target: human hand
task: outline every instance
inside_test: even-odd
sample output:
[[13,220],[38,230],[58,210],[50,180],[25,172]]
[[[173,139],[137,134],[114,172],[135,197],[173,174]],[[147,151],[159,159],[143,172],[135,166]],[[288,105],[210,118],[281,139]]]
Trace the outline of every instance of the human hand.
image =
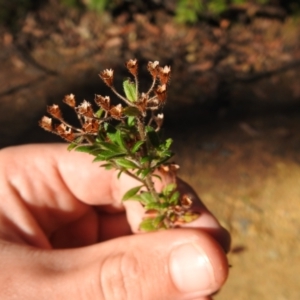
[[[123,207],[121,200],[124,193],[136,184],[131,178],[122,175],[119,181],[115,173],[107,171],[91,163],[91,157],[85,154],[74,152],[69,153],[64,145],[31,145],[7,148],[0,151],[0,299],[72,299],[76,300],[87,299],[133,299],[143,300],[210,299],[208,295],[219,289],[227,278],[228,266],[225,254],[229,246],[229,235],[200,202],[198,208],[201,212],[201,217],[186,228],[139,234],[131,234],[137,231],[143,212],[135,201],[127,201]],[[179,179],[179,189],[196,197],[191,188]]]

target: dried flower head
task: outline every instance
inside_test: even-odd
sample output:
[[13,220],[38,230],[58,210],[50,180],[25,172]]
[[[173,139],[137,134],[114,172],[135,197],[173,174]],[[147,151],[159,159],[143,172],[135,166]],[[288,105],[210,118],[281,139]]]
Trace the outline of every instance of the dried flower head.
[[161,84],[163,85],[168,83],[170,79],[171,69],[171,67],[167,66],[163,67],[164,68],[160,67],[159,69],[159,73],[158,74],[160,81]]
[[41,120],[40,119],[39,124],[44,130],[52,132],[53,130],[52,123],[52,119],[46,116],[43,116]]
[[91,118],[95,115],[94,114],[91,104],[88,101],[84,100],[80,105],[75,108],[76,112],[80,115]]
[[47,107],[47,112],[52,116],[57,119],[61,119],[62,118],[62,114],[60,109],[58,105],[54,104],[52,105]]
[[102,97],[104,96],[99,95],[95,95],[95,99],[94,100],[97,105],[103,109],[103,110],[108,111],[110,110],[110,97],[108,96]]
[[63,100],[63,102],[70,106],[70,107],[74,108],[76,105],[75,97],[74,94],[71,93],[71,94],[65,96]]
[[91,119],[87,119],[82,126],[82,127],[85,132],[94,134],[98,133],[100,126],[100,122],[99,120]]
[[106,69],[99,74],[100,78],[104,81],[104,83],[110,87],[112,87],[113,86],[114,72],[112,69]]
[[130,60],[126,62],[126,66],[129,71],[133,76],[137,76],[138,68],[138,64],[136,59],[130,59]]
[[75,138],[72,128],[68,127],[63,123],[62,123],[55,128],[55,132],[64,139],[70,142],[72,142]]
[[122,117],[123,108],[121,104],[119,104],[117,105],[112,107],[109,112],[110,112],[111,117],[115,119],[120,120]]
[[158,74],[159,63],[158,61],[154,61],[154,62],[149,61],[148,64],[147,69],[148,67],[148,70],[152,76],[152,77],[156,78]]
[[156,90],[155,92],[159,101],[160,101],[160,104],[164,104],[166,100],[167,94],[166,84],[162,84],[164,85],[159,85]]

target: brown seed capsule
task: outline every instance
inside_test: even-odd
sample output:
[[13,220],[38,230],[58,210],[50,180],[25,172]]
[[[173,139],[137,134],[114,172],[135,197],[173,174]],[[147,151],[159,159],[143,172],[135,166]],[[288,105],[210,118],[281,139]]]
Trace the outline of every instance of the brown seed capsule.
[[155,78],[156,78],[158,74],[159,63],[158,61],[154,61],[154,62],[149,61],[147,66],[148,70],[154,79]]
[[167,95],[166,90],[166,84],[162,84],[164,85],[159,85],[156,90],[155,92],[158,99],[160,103],[160,104],[164,104],[166,100]]
[[110,87],[112,87],[113,83],[114,75],[114,71],[111,69],[106,69],[99,74],[100,77],[104,82],[106,84]]
[[47,112],[53,116],[54,118],[58,119],[62,119],[62,114],[58,105],[54,104],[52,105],[47,107]]
[[71,107],[73,107],[73,109],[76,105],[75,97],[74,94],[69,94],[71,95],[66,95],[63,100],[63,102],[70,106]]
[[159,67],[158,77],[159,75],[160,83],[163,85],[168,83],[170,79],[170,77],[171,67],[167,66],[163,67],[165,68]]
[[137,108],[143,113],[145,113],[147,108],[147,102],[149,98],[149,96],[144,93],[143,92],[141,96],[136,104]]
[[75,137],[72,129],[67,127],[65,124],[62,123],[55,128],[55,132],[64,139],[70,142],[72,142],[73,141]]
[[187,196],[189,195],[184,194],[181,198],[180,202],[181,202],[182,207],[185,209],[189,209],[191,206],[193,202],[192,201],[191,197]]
[[134,76],[136,76],[138,71],[138,64],[136,59],[130,59],[130,60],[125,63],[127,64],[125,64],[130,73]]
[[110,112],[112,118],[119,120],[121,119],[122,115],[123,109],[121,104],[119,104],[117,105],[112,107],[109,112]]
[[98,120],[93,119],[89,119],[87,120],[86,120],[82,127],[85,132],[90,133],[97,133],[99,130],[100,125],[100,121]]
[[95,95],[95,99],[94,100],[98,106],[100,106],[103,110],[108,111],[110,110],[110,97],[108,96],[102,97],[104,96],[99,95]]
[[39,124],[44,130],[52,132],[53,130],[52,123],[52,119],[46,116],[43,116],[41,120],[40,119]]
[[91,104],[88,101],[84,100],[80,105],[75,108],[76,112],[80,115],[82,115],[86,117],[92,118],[94,114]]

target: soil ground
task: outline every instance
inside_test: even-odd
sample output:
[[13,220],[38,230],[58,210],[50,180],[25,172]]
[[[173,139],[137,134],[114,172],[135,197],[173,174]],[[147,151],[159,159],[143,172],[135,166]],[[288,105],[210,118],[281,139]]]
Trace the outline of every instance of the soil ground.
[[[166,120],[165,130],[174,140],[175,159],[181,166],[180,176],[192,185],[205,203],[232,235],[232,249],[228,257],[232,266],[228,282],[214,299],[221,300],[235,299],[240,300],[260,299],[265,300],[296,300],[300,298],[298,274],[300,270],[300,252],[298,247],[300,236],[300,87],[298,78],[300,74],[300,20],[293,17],[278,18],[273,15],[248,14],[247,7],[241,11],[238,20],[230,18],[217,20],[214,24],[200,23],[190,26],[176,24],[170,14],[160,9],[149,12],[121,11],[113,17],[105,14],[101,18],[93,12],[80,13],[63,9],[53,0],[50,5],[28,14],[17,34],[13,34],[5,28],[1,28],[0,77],[0,146],[37,142],[55,142],[60,140],[38,128],[37,122],[45,112],[46,104],[60,103],[63,96],[72,92],[79,99],[92,100],[95,93],[106,95],[108,91],[96,75],[105,68],[112,68],[120,74],[119,81],[126,77],[124,62],[130,58],[138,58],[141,65],[149,60],[158,60],[163,64],[171,64],[173,76],[165,112]],[[142,78],[148,79],[146,72],[141,70]]]

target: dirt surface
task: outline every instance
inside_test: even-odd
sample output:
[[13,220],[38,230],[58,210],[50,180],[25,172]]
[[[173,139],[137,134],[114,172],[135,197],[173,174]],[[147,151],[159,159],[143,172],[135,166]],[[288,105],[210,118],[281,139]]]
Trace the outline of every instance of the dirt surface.
[[[211,24],[200,23],[190,26],[176,24],[168,11],[158,9],[148,12],[130,10],[100,17],[92,12],[79,13],[74,10],[66,11],[52,1],[50,5],[28,14],[18,33],[14,34],[4,28],[0,28],[1,51],[0,88],[0,147],[23,143],[59,141],[56,137],[40,130],[36,124],[44,113],[47,104],[60,102],[65,94],[74,93],[78,99],[86,99],[92,101],[95,93],[106,95],[108,91],[100,81],[97,74],[106,67],[113,68],[119,73],[118,81],[127,76],[123,62],[130,58],[138,58],[141,65],[149,60],[157,60],[172,67],[172,80],[166,110],[166,131],[175,141],[176,160],[181,166],[180,175],[196,189],[202,199],[232,234],[232,249],[229,255],[229,260],[232,267],[228,282],[214,299],[223,300],[233,299],[242,300],[254,299],[291,300],[300,299],[300,292],[297,275],[300,270],[300,254],[298,243],[300,236],[300,87],[298,78],[300,74],[300,19],[286,16],[250,14],[247,7],[242,9],[238,18],[220,19]],[[142,78],[148,79],[146,71],[141,69]]]

